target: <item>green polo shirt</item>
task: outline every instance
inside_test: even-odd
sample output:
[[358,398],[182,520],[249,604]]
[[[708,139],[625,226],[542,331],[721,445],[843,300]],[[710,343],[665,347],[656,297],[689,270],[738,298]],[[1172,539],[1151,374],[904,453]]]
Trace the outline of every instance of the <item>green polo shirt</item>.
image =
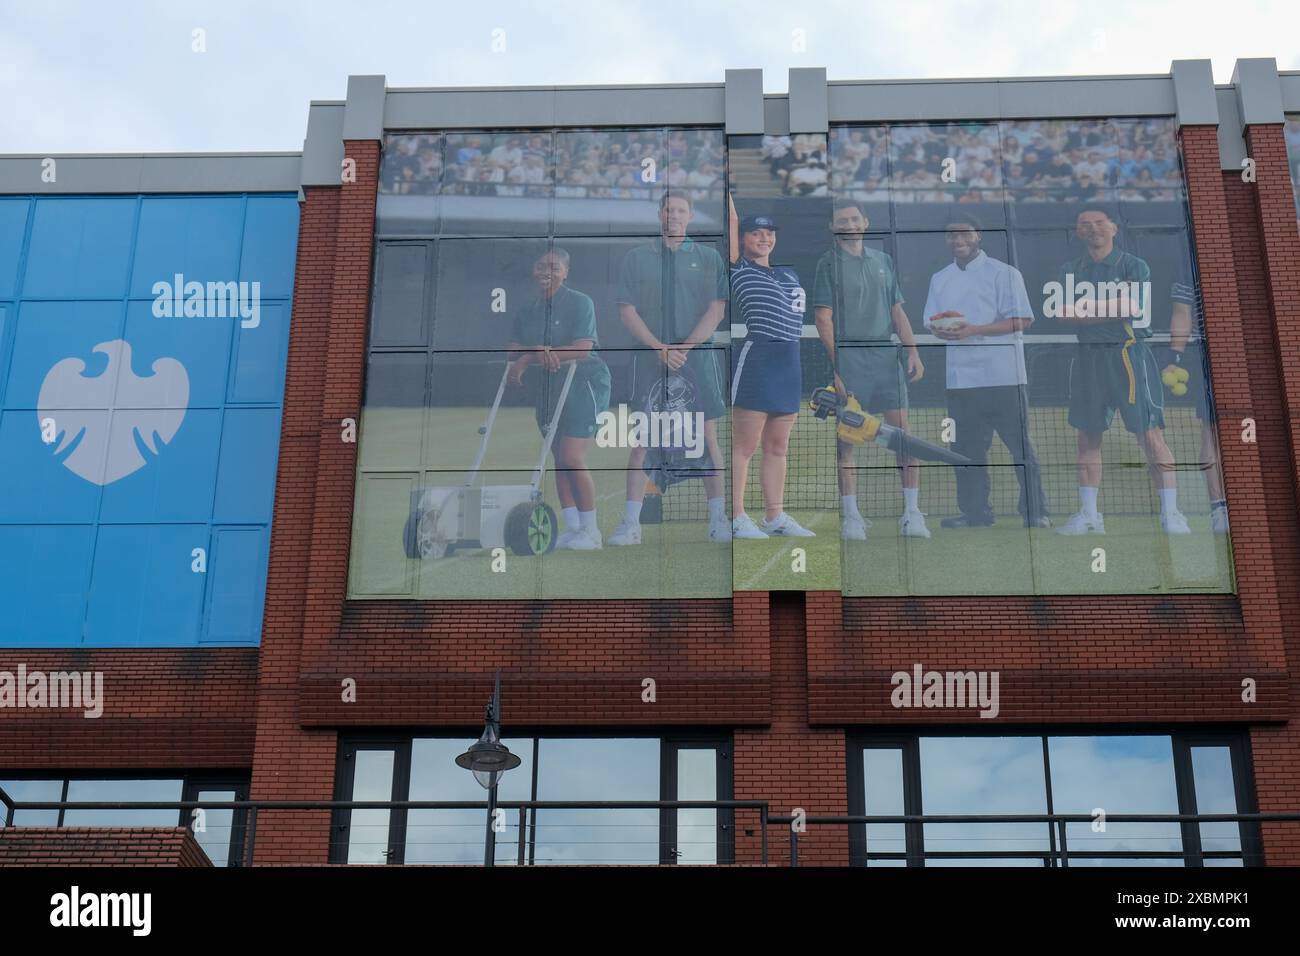
[[580,373],[590,363],[598,361],[594,349],[598,338],[594,305],[590,297],[564,285],[548,300],[538,295],[515,315],[512,327],[511,340],[525,347],[539,346],[564,347],[580,339],[593,340],[593,352],[580,364]]
[[832,309],[836,340],[856,342],[890,342],[893,334],[892,306],[904,302],[891,256],[864,245],[862,256],[851,255],[838,244],[822,255],[817,264],[812,298],[814,308],[827,307]]
[[616,298],[617,303],[632,305],[650,330],[659,340],[669,344],[685,341],[713,302],[727,299],[727,273],[721,257],[714,248],[688,238],[674,251],[668,249],[660,238],[631,249],[623,260]]
[[[1139,282],[1137,299],[1141,305],[1147,306],[1145,287],[1139,284],[1150,281],[1150,269],[1145,260],[1114,247],[1110,254],[1096,262],[1087,254],[1063,264],[1057,279],[1067,290],[1066,276],[1072,273],[1075,286],[1082,282]],[[1113,343],[1127,341],[1130,335],[1141,341],[1152,334],[1148,323],[1147,328],[1133,328],[1129,319],[1117,319],[1097,324],[1081,324],[1069,323],[1076,333],[1080,343]]]

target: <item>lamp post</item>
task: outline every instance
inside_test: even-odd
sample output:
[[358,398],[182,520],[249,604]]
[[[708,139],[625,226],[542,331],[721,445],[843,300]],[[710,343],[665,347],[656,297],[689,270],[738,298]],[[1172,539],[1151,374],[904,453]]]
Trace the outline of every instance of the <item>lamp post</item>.
[[504,773],[519,766],[522,758],[510,752],[500,740],[499,722],[500,708],[500,673],[498,669],[493,694],[486,710],[484,731],[478,741],[471,745],[466,752],[456,757],[456,765],[473,772],[475,780],[488,791],[489,796],[484,865],[491,868],[495,862],[495,831],[493,826],[496,814],[497,786]]

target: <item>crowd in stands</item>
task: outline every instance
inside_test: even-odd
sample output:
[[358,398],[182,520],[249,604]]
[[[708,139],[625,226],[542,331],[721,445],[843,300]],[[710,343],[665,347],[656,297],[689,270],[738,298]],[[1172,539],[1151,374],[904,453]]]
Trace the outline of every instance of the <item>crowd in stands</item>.
[[[1178,200],[1181,196],[1182,174],[1172,119],[1002,122],[915,126],[836,127],[829,136],[763,136],[760,157],[783,194],[795,196],[850,195],[868,202],[1015,202],[1105,199],[1130,202]],[[642,130],[499,133],[395,134],[387,136],[380,186],[387,193],[654,199],[667,187],[688,192],[694,200],[721,199],[725,185],[726,148],[721,130]],[[1300,118],[1292,117],[1285,128],[1293,166],[1300,179]]]
[[[993,201],[1046,202],[1069,200],[1171,201],[1181,199],[1182,175],[1173,120],[1167,119],[1125,121],[1038,121],[911,126],[840,127],[832,130],[830,139],[829,190],[868,201],[921,202],[980,202]],[[795,182],[796,168],[784,175],[787,183]]]
[[665,187],[689,193],[694,200],[720,199],[724,190],[725,148],[721,130],[645,130],[499,133],[397,134],[387,136],[380,188],[387,193],[578,198],[657,199]]

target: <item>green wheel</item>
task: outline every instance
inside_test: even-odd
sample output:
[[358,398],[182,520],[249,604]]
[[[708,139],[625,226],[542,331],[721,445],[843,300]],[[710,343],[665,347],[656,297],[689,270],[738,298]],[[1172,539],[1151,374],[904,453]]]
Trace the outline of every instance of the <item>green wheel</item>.
[[514,553],[521,555],[540,555],[553,551],[557,538],[555,513],[551,507],[543,502],[517,504],[508,514],[505,525],[505,541]]

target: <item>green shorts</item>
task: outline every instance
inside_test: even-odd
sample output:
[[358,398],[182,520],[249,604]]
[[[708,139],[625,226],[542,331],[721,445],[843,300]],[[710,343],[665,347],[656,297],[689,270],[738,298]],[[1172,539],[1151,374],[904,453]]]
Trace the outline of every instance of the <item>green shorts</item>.
[[[583,362],[575,374],[556,428],[556,437],[591,438],[597,431],[599,414],[609,408],[611,381],[609,369],[602,360],[597,359]],[[548,378],[548,396],[545,402],[538,401],[535,407],[537,426],[543,431],[549,422],[563,387],[564,373],[552,373]]]
[[1087,433],[1101,433],[1108,429],[1117,409],[1127,431],[1136,434],[1164,427],[1163,404],[1163,386],[1155,357],[1145,342],[1136,340],[1125,343],[1079,345],[1071,364],[1069,387],[1070,392],[1068,422],[1074,428]]
[[855,396],[865,411],[875,414],[885,411],[908,408],[908,390],[904,371],[900,363],[897,345],[885,345],[876,347],[846,347],[837,350],[837,362],[839,374],[849,392]]
[[[696,400],[706,420],[716,420],[726,415],[727,407],[723,368],[727,352],[723,349],[701,346],[692,349],[688,354],[685,367],[689,370],[696,387]],[[642,408],[654,383],[663,379],[666,374],[666,367],[655,352],[641,351],[636,354],[633,364],[632,404],[638,409]]]

